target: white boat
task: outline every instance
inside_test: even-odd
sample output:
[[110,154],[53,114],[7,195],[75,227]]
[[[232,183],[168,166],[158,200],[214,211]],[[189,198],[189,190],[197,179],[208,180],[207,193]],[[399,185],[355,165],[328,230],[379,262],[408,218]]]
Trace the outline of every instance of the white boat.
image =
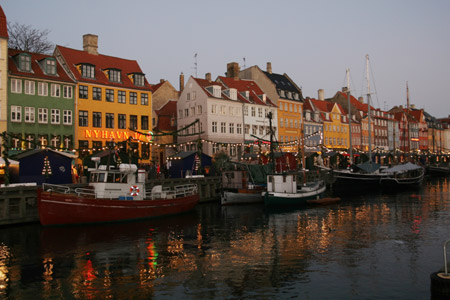
[[259,203],[263,202],[262,193],[265,189],[265,186],[261,185],[254,184],[249,171],[247,170],[234,170],[230,171],[224,171],[222,174],[222,180],[221,203],[222,205],[243,204]]

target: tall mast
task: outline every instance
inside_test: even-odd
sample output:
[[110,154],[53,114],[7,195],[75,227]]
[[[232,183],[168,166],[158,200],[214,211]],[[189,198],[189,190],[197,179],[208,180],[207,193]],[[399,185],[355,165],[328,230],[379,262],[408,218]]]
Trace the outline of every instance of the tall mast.
[[371,150],[372,146],[371,145],[371,116],[370,91],[370,87],[369,68],[369,56],[370,55],[366,54],[366,72],[367,86],[367,90],[368,110],[368,130],[369,156],[369,163],[372,163]]
[[346,71],[347,83],[347,87],[348,107],[348,111],[349,131],[349,145],[350,165],[354,164],[353,163],[352,144],[352,134],[351,115],[350,95],[350,85],[349,78],[350,70],[348,67]]
[[272,126],[272,113],[270,110],[267,115],[268,119],[269,119],[270,137],[270,152],[272,164],[273,170],[273,171],[271,172],[276,173],[276,171],[275,166],[276,168],[275,161],[274,151],[273,138],[273,134],[274,134]]
[[410,106],[409,95],[409,91],[408,82],[406,82],[407,101],[407,114],[406,118],[407,122],[408,142],[407,141],[408,147],[408,151],[411,151],[411,136],[409,122]]

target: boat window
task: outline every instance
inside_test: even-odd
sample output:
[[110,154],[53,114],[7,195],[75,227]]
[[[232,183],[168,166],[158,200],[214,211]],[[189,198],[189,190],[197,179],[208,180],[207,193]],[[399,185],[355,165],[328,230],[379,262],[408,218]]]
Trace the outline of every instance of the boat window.
[[115,178],[114,179],[116,183],[119,183],[121,178],[120,179],[120,174],[115,174]]
[[98,176],[99,174],[98,181],[99,182],[104,182],[105,180],[105,173],[99,173]]
[[95,177],[96,173],[92,173],[91,176],[91,180],[89,181],[93,182],[96,182],[96,175]]
[[108,173],[107,178],[107,182],[112,183],[114,182],[114,173]]
[[271,182],[272,182],[272,176],[268,176],[268,181]]

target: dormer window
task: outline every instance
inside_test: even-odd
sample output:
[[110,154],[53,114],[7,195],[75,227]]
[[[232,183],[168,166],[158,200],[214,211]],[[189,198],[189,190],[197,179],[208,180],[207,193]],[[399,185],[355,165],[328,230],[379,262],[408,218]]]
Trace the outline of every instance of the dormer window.
[[233,88],[230,88],[230,99],[233,100],[237,100],[237,90]]
[[19,67],[20,71],[29,72],[31,71],[31,56],[27,54],[23,53],[19,55]]
[[95,66],[90,64],[82,64],[81,67],[81,75],[86,78],[89,78],[94,79],[95,77]]
[[117,69],[109,69],[108,72],[109,81],[114,82],[121,82],[121,71]]
[[144,86],[144,74],[140,74],[137,73],[133,74],[133,80],[135,85],[138,86]]
[[52,59],[53,58],[49,58],[45,60],[45,73],[49,75],[56,75],[56,60]]
[[217,98],[221,98],[221,87],[219,86],[214,85],[213,88],[213,96]]

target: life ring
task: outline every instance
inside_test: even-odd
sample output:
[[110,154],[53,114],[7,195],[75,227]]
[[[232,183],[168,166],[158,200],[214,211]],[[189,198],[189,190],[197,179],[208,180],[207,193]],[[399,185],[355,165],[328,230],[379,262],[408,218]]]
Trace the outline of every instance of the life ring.
[[130,192],[131,196],[135,197],[136,195],[137,197],[140,191],[139,187],[135,185],[134,185],[130,187]]

